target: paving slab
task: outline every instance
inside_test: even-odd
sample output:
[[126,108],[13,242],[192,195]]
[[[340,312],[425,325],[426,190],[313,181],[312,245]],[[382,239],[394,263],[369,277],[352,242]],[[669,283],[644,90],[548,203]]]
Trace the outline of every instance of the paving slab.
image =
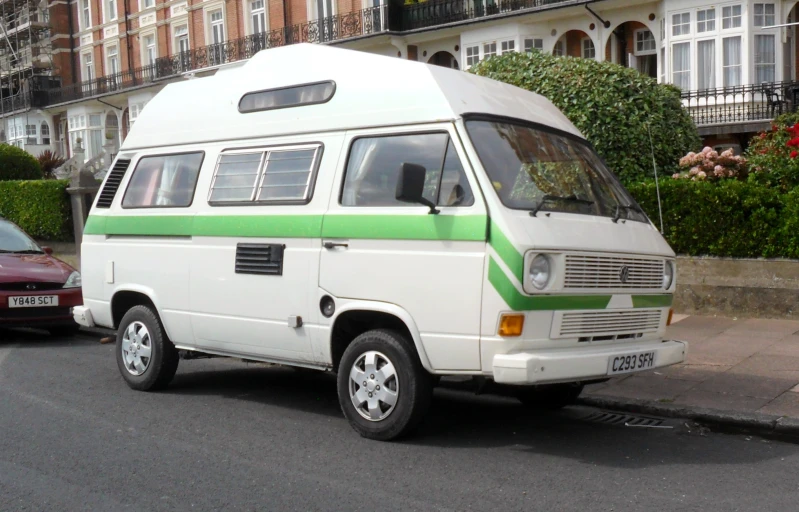
[[758,410],[758,412],[766,414],[783,416],[786,417],[799,418],[799,393],[788,392],[781,395]]

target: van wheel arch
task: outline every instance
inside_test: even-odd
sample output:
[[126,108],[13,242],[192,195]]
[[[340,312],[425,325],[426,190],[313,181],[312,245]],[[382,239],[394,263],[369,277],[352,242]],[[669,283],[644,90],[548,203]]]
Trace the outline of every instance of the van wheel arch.
[[388,312],[363,309],[354,309],[343,312],[336,317],[331,333],[330,344],[333,371],[337,372],[343,355],[349,345],[359,336],[369,331],[376,330],[386,330],[396,332],[409,342],[409,347],[425,369],[429,371],[426,364],[426,358],[421,355],[413,336],[411,330],[405,321],[396,315]]
[[117,329],[126,313],[135,306],[145,306],[149,308],[158,315],[158,310],[150,297],[142,292],[123,290],[114,294],[111,301],[111,307],[113,324],[113,328]]

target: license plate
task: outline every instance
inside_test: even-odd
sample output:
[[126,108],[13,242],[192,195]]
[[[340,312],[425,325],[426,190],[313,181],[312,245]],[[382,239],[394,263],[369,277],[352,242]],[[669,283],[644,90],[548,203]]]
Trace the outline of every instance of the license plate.
[[58,306],[59,302],[58,296],[53,295],[51,296],[15,296],[9,297],[9,308],[41,307],[49,307]]
[[608,369],[608,375],[622,374],[646,370],[655,367],[655,351],[650,351],[646,352],[636,353],[614,356],[609,358]]

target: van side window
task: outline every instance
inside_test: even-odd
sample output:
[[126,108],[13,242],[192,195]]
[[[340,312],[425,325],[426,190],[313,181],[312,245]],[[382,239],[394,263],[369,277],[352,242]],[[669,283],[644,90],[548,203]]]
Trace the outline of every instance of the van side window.
[[211,187],[209,204],[245,204],[279,202],[301,203],[309,200],[315,171],[321,152],[321,145],[273,149],[222,154],[219,159]]
[[204,157],[204,152],[151,156],[144,157],[139,160],[129,182],[122,203],[122,208],[173,207],[186,207],[191,206],[200,168]]
[[342,206],[376,206],[407,207],[414,205],[396,200],[395,193],[400,169],[405,162],[423,166],[427,170],[424,196],[432,202],[440,206],[471,206],[475,201],[465,175],[463,167],[448,134],[444,133],[417,134],[361,138],[354,141],[350,151],[341,201]]

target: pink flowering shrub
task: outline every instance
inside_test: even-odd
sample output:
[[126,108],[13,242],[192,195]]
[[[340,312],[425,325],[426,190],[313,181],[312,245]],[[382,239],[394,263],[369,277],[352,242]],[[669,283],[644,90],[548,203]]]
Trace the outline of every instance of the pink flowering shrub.
[[686,179],[694,181],[715,181],[723,179],[745,179],[747,175],[747,160],[742,156],[736,156],[731,148],[720,154],[716,151],[709,147],[705,147],[700,153],[691,152],[679,160],[680,172],[673,175],[673,179]]

